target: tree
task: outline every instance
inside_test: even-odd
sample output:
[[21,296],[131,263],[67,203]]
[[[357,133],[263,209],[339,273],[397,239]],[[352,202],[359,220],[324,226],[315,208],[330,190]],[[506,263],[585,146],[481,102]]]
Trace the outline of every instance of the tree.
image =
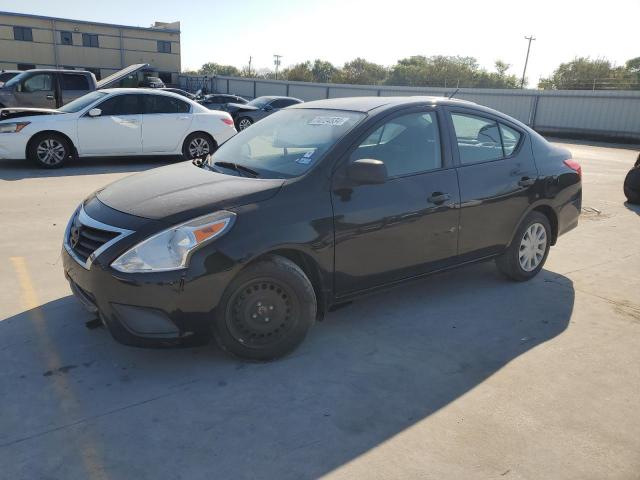
[[300,63],[287,68],[283,70],[282,74],[282,78],[287,80],[294,81],[301,81],[310,82],[314,81],[314,77],[311,68],[311,61]]
[[224,65],[218,64],[214,62],[208,62],[203,65],[198,72],[199,75],[214,75],[237,76],[241,75],[239,69],[234,66],[230,65]]
[[316,59],[313,64],[311,71],[313,78],[315,82],[326,83],[331,82],[334,77],[339,73],[339,69],[337,69],[334,65],[327,61]]
[[473,57],[447,56],[413,56],[398,61],[392,68],[386,82],[390,85],[457,87],[514,88],[518,86],[517,77],[507,74],[510,65],[500,60],[496,60],[495,67],[497,72],[490,73],[479,67],[477,60]]
[[362,58],[357,58],[344,64],[343,68],[336,73],[333,78],[334,83],[358,84],[373,85],[383,83],[387,75],[387,70],[384,66],[369,62]]
[[624,68],[612,66],[611,62],[605,59],[592,59],[588,57],[578,57],[573,60],[562,64],[548,77],[540,80],[538,87],[544,89],[571,89],[575,90],[594,89],[622,89],[639,88],[638,77],[634,78],[634,69],[640,66],[640,58],[629,60]]

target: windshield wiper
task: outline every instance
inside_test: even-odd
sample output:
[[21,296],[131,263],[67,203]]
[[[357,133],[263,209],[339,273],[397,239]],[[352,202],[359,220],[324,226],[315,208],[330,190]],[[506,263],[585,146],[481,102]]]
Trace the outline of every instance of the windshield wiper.
[[234,170],[240,173],[248,173],[251,177],[255,178],[259,176],[258,172],[250,168],[243,165],[231,162],[219,161],[214,163],[215,166],[217,166]]

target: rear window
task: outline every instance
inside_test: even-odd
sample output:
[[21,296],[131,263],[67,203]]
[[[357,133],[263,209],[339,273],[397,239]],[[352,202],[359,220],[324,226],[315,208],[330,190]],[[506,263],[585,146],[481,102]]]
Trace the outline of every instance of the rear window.
[[62,90],[65,91],[90,90],[89,83],[85,75],[77,74],[62,74]]

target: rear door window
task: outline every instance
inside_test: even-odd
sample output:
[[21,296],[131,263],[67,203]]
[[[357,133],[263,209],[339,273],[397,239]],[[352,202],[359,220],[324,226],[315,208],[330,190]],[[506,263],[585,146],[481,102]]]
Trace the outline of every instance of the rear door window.
[[187,103],[177,98],[158,95],[144,95],[144,114],[157,114],[180,113],[188,113],[190,110],[190,105]]
[[77,91],[79,90],[84,91],[90,89],[88,81],[86,75],[76,74],[62,74],[62,87],[61,87],[63,91]]
[[501,137],[502,137],[504,152],[506,156],[512,155],[515,150],[520,142],[521,135],[518,131],[503,124],[500,124]]
[[487,118],[472,115],[457,113],[452,113],[451,116],[455,131],[460,159],[461,164],[466,165],[480,162],[500,159],[504,157],[500,133],[497,122]]

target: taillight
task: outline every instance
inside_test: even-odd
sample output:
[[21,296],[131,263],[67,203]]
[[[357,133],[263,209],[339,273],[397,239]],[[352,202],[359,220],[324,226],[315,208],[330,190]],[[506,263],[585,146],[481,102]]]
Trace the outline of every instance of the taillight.
[[232,126],[234,125],[234,123],[231,117],[224,117],[220,119],[223,120],[221,121],[227,125]]
[[580,178],[581,178],[582,174],[582,171],[581,166],[576,160],[572,159],[566,159],[565,161],[564,159],[564,164],[573,170],[577,172]]

